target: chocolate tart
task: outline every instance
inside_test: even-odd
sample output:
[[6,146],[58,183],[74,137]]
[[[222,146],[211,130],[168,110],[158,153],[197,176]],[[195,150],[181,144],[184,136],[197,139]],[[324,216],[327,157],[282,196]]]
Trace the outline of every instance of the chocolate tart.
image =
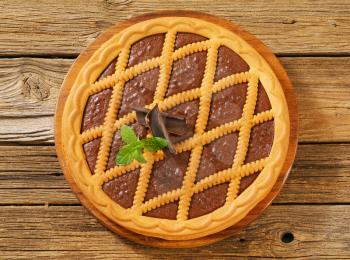
[[[282,185],[294,159],[297,140],[296,135],[296,119],[290,111],[295,102],[291,89],[290,83],[283,69],[272,54],[261,53],[266,47],[236,26],[212,16],[191,12],[165,12],[134,19],[112,28],[102,35],[85,51],[81,54],[66,77],[57,107],[55,133],[57,150],[66,178],[80,199],[97,217],[114,230],[133,239],[137,234],[149,241],[165,241],[164,246],[171,246],[172,241],[193,241],[212,236],[240,223],[260,204],[264,207],[269,204]],[[160,151],[154,153],[144,152],[147,163],[141,164],[136,161],[124,166],[115,165],[115,156],[123,145],[120,134],[121,125],[130,125],[141,139],[150,134],[150,130],[136,121],[135,107],[152,109],[156,104],[163,113],[184,118],[187,127],[182,135],[169,134],[177,154],[170,155]]]

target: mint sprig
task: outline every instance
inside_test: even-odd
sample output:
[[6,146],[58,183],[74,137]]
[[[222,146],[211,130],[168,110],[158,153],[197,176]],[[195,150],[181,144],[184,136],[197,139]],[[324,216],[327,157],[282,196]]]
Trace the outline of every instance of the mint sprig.
[[132,128],[126,125],[123,125],[121,128],[121,137],[123,141],[127,144],[135,143],[135,142],[139,141],[138,137],[137,136]]
[[156,152],[156,151],[161,149],[169,145],[166,139],[159,137],[150,137],[152,138],[147,138],[140,141],[143,145],[143,149],[144,148],[148,151],[152,152]]
[[151,137],[140,140],[137,136],[132,128],[124,124],[121,129],[121,137],[125,144],[119,151],[116,157],[116,163],[119,165],[126,165],[130,163],[134,160],[136,160],[141,163],[145,163],[146,161],[143,155],[143,150],[146,150],[150,152],[155,152],[164,148],[168,146],[168,143],[166,139],[159,137]]

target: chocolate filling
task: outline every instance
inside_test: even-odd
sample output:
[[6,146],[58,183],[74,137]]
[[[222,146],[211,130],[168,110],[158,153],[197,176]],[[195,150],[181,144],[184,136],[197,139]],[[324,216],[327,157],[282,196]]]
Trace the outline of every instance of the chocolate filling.
[[120,118],[129,113],[133,111],[133,107],[143,107],[151,103],[156,89],[159,73],[159,68],[158,68],[142,73],[126,83],[124,89],[121,107],[119,111],[118,117]]
[[200,87],[203,77],[205,68],[206,58],[206,52],[198,52],[185,57],[181,59],[174,62],[171,75],[169,84],[166,96],[170,96],[184,91]]
[[201,192],[193,195],[189,210],[189,214],[188,218],[190,219],[204,215],[213,211],[218,208],[222,207],[224,205],[226,197],[228,186],[229,188],[229,183],[224,183],[212,187]]
[[[89,129],[103,124],[103,121],[108,108],[109,103],[112,92],[112,89],[106,89],[89,97],[85,107],[83,119],[82,123],[81,132],[83,132]],[[118,57],[116,57],[107,67],[101,74],[98,78],[97,81],[101,80],[115,73],[116,64]]]
[[260,172],[261,171],[254,173],[248,176],[243,177],[240,182],[240,187],[238,192],[238,196],[239,195],[246,189],[251,185],[258,176]]
[[258,93],[256,105],[255,110],[255,115],[262,112],[267,111],[271,109],[271,105],[266,92],[260,81],[259,80],[258,87]]
[[[154,163],[144,201],[149,200],[164,193],[181,188],[191,152],[184,152]],[[246,97],[247,84],[243,83],[231,86],[213,95],[206,131],[225,123],[231,122],[240,118]],[[238,140],[238,131],[223,136],[204,146],[201,160],[196,177],[196,182],[214,173],[231,167],[234,157]],[[189,55],[173,63],[172,71],[166,96],[172,95],[201,86],[207,54],[203,51]],[[159,75],[159,67],[148,72],[143,73],[126,83],[120,110],[118,116],[120,117],[132,111],[133,106],[144,107],[152,102]],[[228,183],[224,183],[215,186],[193,195],[189,210],[189,218],[199,217],[221,207],[225,202]],[[106,182],[103,186],[104,191],[121,206],[127,208],[131,207],[140,170],[136,170]],[[268,156],[272,146],[274,135],[274,121],[269,121],[253,127],[245,163],[252,162]],[[133,66],[147,59],[160,56],[162,51],[164,34],[157,34],[143,39],[133,45],[131,49],[128,66]],[[101,125],[110,99],[111,92],[104,91],[89,98],[85,109],[82,127],[82,132],[94,126]],[[225,46],[220,46],[218,53],[217,69],[215,75],[215,81],[236,73],[250,70],[248,64],[237,54]],[[193,136],[200,101],[197,99],[180,104],[164,112],[177,116],[185,117],[187,132],[181,136],[171,134],[171,140],[175,143]],[[145,216],[170,219],[176,219],[178,204],[177,200],[145,213]],[[100,138],[83,145],[90,170],[92,174],[95,167],[97,155],[100,144]],[[185,33],[178,33],[175,43],[174,50],[191,43],[206,40],[203,36]],[[260,82],[255,114],[271,109],[271,105],[263,86]],[[115,132],[111,148],[107,168],[115,167],[115,155],[123,144],[120,138],[119,132]],[[259,173],[242,178],[240,185],[239,193],[243,192],[255,179]],[[138,124],[131,125],[142,139],[147,133],[146,128]],[[100,77],[108,75],[114,72],[112,68],[116,66],[110,66]]]
[[86,105],[83,117],[81,132],[83,132],[91,128],[96,127],[103,124],[104,118],[107,111],[112,92],[112,90],[110,89],[106,89],[89,97]]
[[179,32],[181,33],[177,33],[174,49],[177,49],[189,44],[197,42],[199,42],[207,40],[207,38],[200,35],[189,33],[183,33]]
[[226,46],[221,46],[218,51],[218,55],[217,66],[215,77],[215,81],[217,81],[225,77],[229,76],[233,74],[242,72],[249,71],[249,65],[237,54]]
[[143,61],[156,57],[161,56],[163,44],[165,36],[164,34],[156,34],[144,38],[135,43],[131,46],[129,59],[128,63],[128,67],[130,67],[142,62]]
[[274,121],[269,121],[265,122],[255,126],[251,129],[250,138],[247,154],[245,159],[245,163],[249,163],[267,157],[270,153],[272,147],[274,136]]
[[97,81],[101,80],[107,77],[108,76],[113,75],[115,73],[116,65],[118,57],[116,57],[116,58],[112,60],[112,61],[107,67],[101,74],[98,78]]
[[[238,132],[233,133],[229,134],[217,139],[203,147],[202,156],[199,168],[196,177],[197,182],[206,177],[218,172],[232,167],[234,156],[236,152],[237,145],[238,139]],[[227,194],[222,194],[225,196]]]
[[177,135],[170,135],[171,138],[173,143],[176,143],[186,139],[193,136],[197,117],[199,108],[199,100],[192,100],[194,101],[189,101],[178,105],[166,111],[168,113],[172,115],[183,117],[185,118],[186,126],[186,130],[185,134],[179,136]]
[[187,167],[190,155],[190,152],[182,152],[184,153],[177,154],[173,156],[166,156],[165,159],[154,163],[152,172],[148,186],[148,189],[146,193],[145,200],[146,201],[169,191],[174,190],[181,187],[183,180]]
[[139,175],[139,169],[130,172],[122,175],[111,180],[103,184],[103,189],[110,198],[116,202],[121,206],[125,208],[129,208],[131,207],[133,203],[133,199],[136,191]]
[[214,128],[223,124],[231,122],[241,118],[242,114],[243,107],[245,103],[247,88],[247,83],[242,84],[234,85],[214,94],[213,93],[211,107],[208,123],[207,126],[207,130],[210,130]]
[[165,205],[149,211],[143,214],[145,216],[159,218],[167,219],[171,219],[175,220],[177,215],[178,207],[178,202],[172,202]]
[[101,139],[102,138],[98,138],[96,139],[91,141],[83,145],[83,149],[85,153],[87,162],[90,170],[93,175],[94,173],[95,167],[96,165],[97,157],[100,145]]

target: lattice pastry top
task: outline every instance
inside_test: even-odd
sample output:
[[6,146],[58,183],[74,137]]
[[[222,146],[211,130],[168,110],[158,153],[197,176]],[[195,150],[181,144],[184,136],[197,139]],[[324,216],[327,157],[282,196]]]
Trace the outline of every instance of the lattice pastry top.
[[[130,230],[144,235],[173,240],[197,238],[220,231],[236,223],[246,216],[250,210],[268,194],[276,181],[284,161],[288,147],[289,123],[287,106],[281,85],[267,63],[248,43],[232,32],[215,24],[194,18],[180,17],[165,17],[147,20],[124,29],[98,48],[79,73],[66,100],[62,120],[62,145],[67,165],[79,189],[98,210],[114,222]],[[136,122],[136,113],[131,109],[134,105],[151,108],[157,103],[161,111],[184,116],[188,127],[186,136],[179,137],[173,136],[177,154],[167,158],[162,151],[155,153],[145,153],[146,165],[135,161],[125,166],[116,166],[114,158],[122,143],[119,132],[120,127],[125,124],[132,126],[141,137],[151,133]]]

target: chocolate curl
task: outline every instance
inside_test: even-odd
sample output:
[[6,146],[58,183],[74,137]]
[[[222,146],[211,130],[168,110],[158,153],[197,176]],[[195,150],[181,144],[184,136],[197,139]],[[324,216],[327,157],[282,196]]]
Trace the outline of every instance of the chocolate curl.
[[145,119],[146,124],[150,127],[152,133],[154,137],[155,136],[161,137],[166,139],[168,143],[168,147],[165,151],[167,155],[169,150],[171,154],[177,154],[174,146],[170,139],[170,137],[166,127],[165,124],[163,117],[158,107],[158,105],[157,105],[147,113]]
[[[186,131],[186,127],[187,127],[185,120],[183,117],[175,116],[162,112],[158,112],[160,113],[163,120],[166,128],[168,132],[177,135],[184,135]],[[132,108],[136,111],[136,115],[138,123],[144,126],[150,127],[149,126],[146,122],[146,117],[147,115],[151,110],[144,108],[140,108],[134,107],[136,108]]]

